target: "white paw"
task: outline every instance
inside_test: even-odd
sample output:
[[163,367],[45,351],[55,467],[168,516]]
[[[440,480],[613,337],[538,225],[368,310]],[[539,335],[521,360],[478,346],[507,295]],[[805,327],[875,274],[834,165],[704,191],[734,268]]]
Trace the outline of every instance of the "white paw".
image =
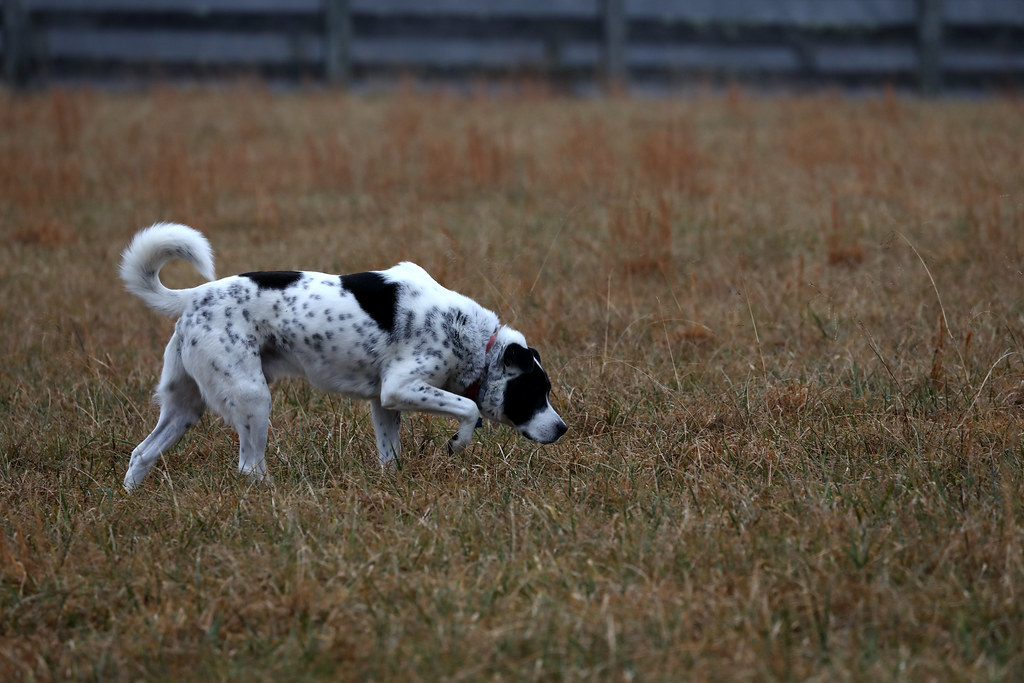
[[474,421],[465,425],[461,425],[457,433],[449,440],[448,444],[449,452],[454,453],[465,449],[471,443],[473,431],[476,423]]

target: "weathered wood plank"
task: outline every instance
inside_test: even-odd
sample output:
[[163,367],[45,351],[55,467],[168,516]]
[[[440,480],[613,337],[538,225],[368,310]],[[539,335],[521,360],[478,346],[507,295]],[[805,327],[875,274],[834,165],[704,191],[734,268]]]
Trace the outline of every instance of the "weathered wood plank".
[[3,76],[5,81],[17,87],[24,85],[28,78],[31,65],[30,39],[28,19],[26,14],[18,0],[4,0],[0,6],[2,10],[3,22],[2,38],[3,42]]
[[350,85],[352,74],[352,41],[353,33],[350,0],[325,0],[325,70],[327,80],[333,84],[345,87]]
[[21,0],[27,11],[62,11],[87,13],[118,12],[130,12],[138,14],[176,12],[208,15],[221,12],[270,14],[283,12],[300,13],[320,13],[323,8],[323,0]]
[[943,37],[943,10],[944,0],[917,0],[918,19],[917,17],[918,33],[919,87],[924,94],[935,94],[940,90],[942,81],[941,62],[941,56]]
[[204,32],[157,31],[138,32],[118,29],[79,29],[57,28],[44,33],[42,41],[44,56],[51,59],[116,60],[132,63],[170,62],[280,64],[289,62],[308,63],[320,63],[324,59],[323,39],[313,34],[297,35],[214,31]]
[[841,27],[872,26],[913,23],[915,16],[913,4],[905,0],[858,0],[851,2],[832,0],[705,0],[688,0],[684,2],[667,2],[663,0],[630,0],[627,5],[629,18],[634,19],[659,19],[665,21],[683,21],[701,23],[713,23],[717,22],[749,24],[753,23],[809,27],[837,26]]
[[626,66],[625,55],[627,40],[627,20],[625,10],[625,0],[602,0],[602,31],[603,43],[602,78],[606,87],[613,90],[624,86],[626,82]]

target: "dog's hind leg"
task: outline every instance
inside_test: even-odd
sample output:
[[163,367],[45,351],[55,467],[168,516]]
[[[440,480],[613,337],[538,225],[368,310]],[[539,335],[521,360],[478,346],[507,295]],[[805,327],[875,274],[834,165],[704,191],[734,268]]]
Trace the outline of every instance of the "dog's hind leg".
[[269,387],[263,382],[262,391],[256,388],[244,397],[244,410],[235,409],[232,421],[239,435],[239,472],[254,481],[269,480],[265,459],[265,451],[268,438],[271,398]]
[[400,456],[400,438],[401,411],[385,409],[377,399],[371,399],[371,409],[378,451],[379,461],[382,468],[388,468],[396,458]]
[[206,408],[198,386],[183,368],[180,353],[180,341],[176,333],[166,347],[164,366],[156,395],[161,407],[157,425],[147,438],[134,449],[124,481],[124,487],[130,491],[140,483],[155,464],[161,455],[173,446],[189,428],[199,420]]
[[268,437],[271,396],[259,356],[235,347],[228,347],[216,353],[200,344],[187,350],[184,359],[185,365],[200,387],[210,407],[236,429],[239,437],[239,472],[256,481],[266,479],[265,449]]

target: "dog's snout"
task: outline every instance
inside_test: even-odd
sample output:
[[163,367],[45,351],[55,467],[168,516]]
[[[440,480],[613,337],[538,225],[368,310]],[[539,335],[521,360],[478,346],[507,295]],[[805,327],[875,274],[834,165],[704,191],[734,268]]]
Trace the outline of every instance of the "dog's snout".
[[559,440],[568,430],[567,425],[560,419],[556,417],[556,421],[547,424],[538,429],[534,429],[519,427],[518,430],[523,437],[542,444],[552,444]]
[[547,438],[539,439],[534,439],[545,444],[551,444],[556,442],[567,432],[568,428],[566,424],[560,420],[555,424]]

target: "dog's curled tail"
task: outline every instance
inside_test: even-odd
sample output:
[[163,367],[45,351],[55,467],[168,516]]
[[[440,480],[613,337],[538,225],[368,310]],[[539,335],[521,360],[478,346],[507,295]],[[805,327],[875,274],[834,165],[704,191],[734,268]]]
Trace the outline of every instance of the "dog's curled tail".
[[171,316],[179,316],[184,311],[191,289],[176,290],[165,287],[159,279],[159,271],[164,264],[173,258],[180,258],[188,262],[207,280],[215,279],[213,255],[209,242],[201,233],[184,225],[169,223],[157,223],[138,232],[123,253],[120,268],[120,275],[129,291],[139,296],[151,308]]

